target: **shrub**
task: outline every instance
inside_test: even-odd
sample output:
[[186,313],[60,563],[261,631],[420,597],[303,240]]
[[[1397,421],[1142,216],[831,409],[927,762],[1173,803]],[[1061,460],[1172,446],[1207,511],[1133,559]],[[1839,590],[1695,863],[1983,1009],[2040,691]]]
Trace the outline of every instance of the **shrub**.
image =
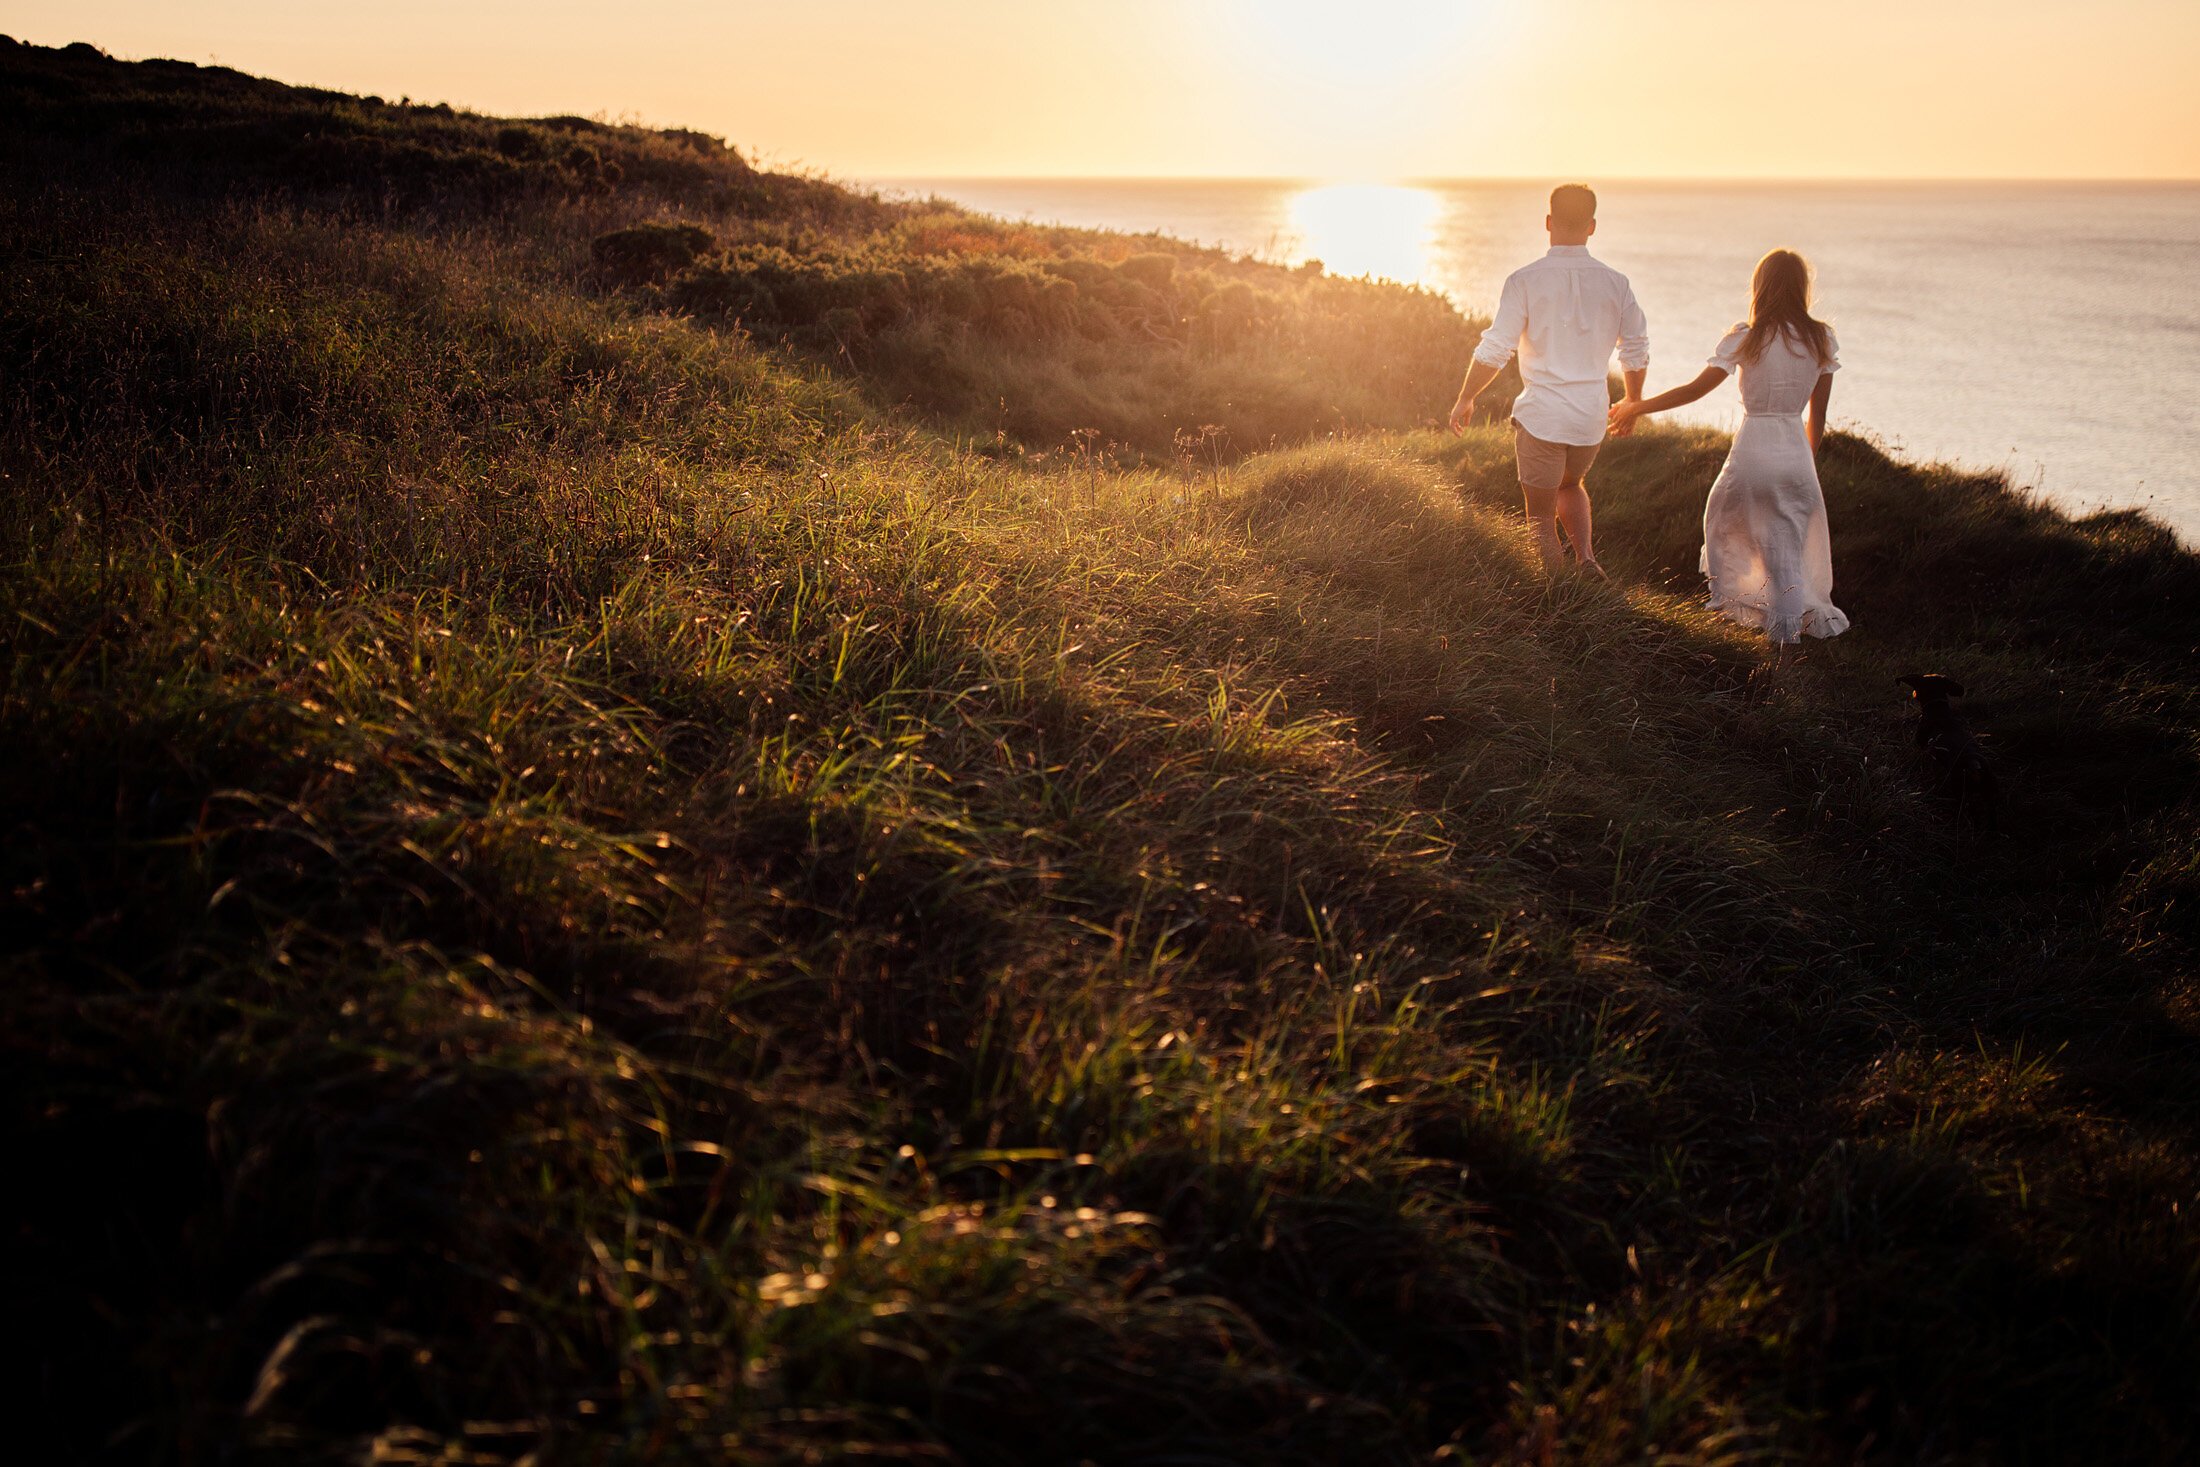
[[547,152],[546,141],[537,130],[524,126],[514,125],[498,129],[495,140],[496,150],[505,157],[526,160],[538,159]]
[[680,222],[649,222],[603,234],[592,243],[592,258],[603,274],[621,284],[638,284],[662,278],[685,267],[715,245],[715,237],[703,226]]

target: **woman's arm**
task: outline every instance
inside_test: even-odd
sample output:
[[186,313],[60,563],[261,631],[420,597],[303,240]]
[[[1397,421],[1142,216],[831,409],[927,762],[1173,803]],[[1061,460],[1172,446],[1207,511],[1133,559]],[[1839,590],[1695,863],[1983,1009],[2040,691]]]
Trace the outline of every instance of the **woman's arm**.
[[1824,433],[1833,380],[1832,372],[1821,374],[1809,401],[1807,435],[1814,455],[1818,449]]
[[1626,399],[1614,404],[1610,410],[1609,423],[1615,428],[1632,421],[1635,417],[1663,411],[1695,402],[1717,387],[1728,375],[1727,370],[1708,366],[1693,381],[1652,398],[1638,400]]

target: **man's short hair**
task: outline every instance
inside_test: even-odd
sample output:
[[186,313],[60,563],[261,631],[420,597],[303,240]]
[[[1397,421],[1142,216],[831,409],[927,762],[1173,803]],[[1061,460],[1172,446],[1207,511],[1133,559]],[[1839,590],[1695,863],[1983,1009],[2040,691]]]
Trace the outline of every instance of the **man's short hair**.
[[1549,211],[1555,226],[1568,230],[1584,228],[1595,222],[1597,201],[1593,190],[1582,184],[1569,183],[1558,187],[1550,194]]

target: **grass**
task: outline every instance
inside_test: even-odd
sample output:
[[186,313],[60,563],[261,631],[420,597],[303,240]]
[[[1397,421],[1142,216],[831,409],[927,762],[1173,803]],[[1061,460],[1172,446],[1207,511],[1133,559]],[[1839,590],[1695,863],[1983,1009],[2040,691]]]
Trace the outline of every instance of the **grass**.
[[[762,174],[682,140],[611,128],[598,150],[703,158],[724,192],[643,175],[481,189],[434,165],[404,190],[268,165],[310,117],[357,114],[391,147],[467,152],[512,124],[10,47],[0,454],[0,713],[11,1282],[59,1454],[127,1460],[638,1461],[2170,1461],[2194,1451],[2200,1277],[2192,883],[2199,565],[2142,517],[2066,518],[1992,478],[1906,464],[1838,435],[1822,459],[1850,633],[1767,689],[1748,638],[1699,608],[1694,525],[1722,440],[1657,430],[1610,447],[1595,480],[1609,587],[1543,583],[1515,519],[1503,435],[1415,431],[1471,326],[1425,296],[1111,235],[1034,230]],[[1960,828],[1921,794],[1894,673],[1954,671],[2001,758],[2002,836]],[[149,170],[125,125],[151,94],[187,107]],[[1199,304],[1242,284],[1259,307],[1242,337],[1202,335]],[[995,310],[1027,290],[1061,305],[1052,323]],[[1385,342],[1422,377],[1367,383]]]

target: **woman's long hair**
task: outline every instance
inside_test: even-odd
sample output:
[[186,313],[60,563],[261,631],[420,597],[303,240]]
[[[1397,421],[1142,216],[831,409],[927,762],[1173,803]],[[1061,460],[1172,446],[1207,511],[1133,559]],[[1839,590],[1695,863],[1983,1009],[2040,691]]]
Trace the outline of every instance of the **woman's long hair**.
[[1749,325],[1740,353],[1742,361],[1755,363],[1776,337],[1785,332],[1810,349],[1822,366],[1832,357],[1828,327],[1811,314],[1811,269],[1802,256],[1788,249],[1774,249],[1762,257],[1753,273]]

